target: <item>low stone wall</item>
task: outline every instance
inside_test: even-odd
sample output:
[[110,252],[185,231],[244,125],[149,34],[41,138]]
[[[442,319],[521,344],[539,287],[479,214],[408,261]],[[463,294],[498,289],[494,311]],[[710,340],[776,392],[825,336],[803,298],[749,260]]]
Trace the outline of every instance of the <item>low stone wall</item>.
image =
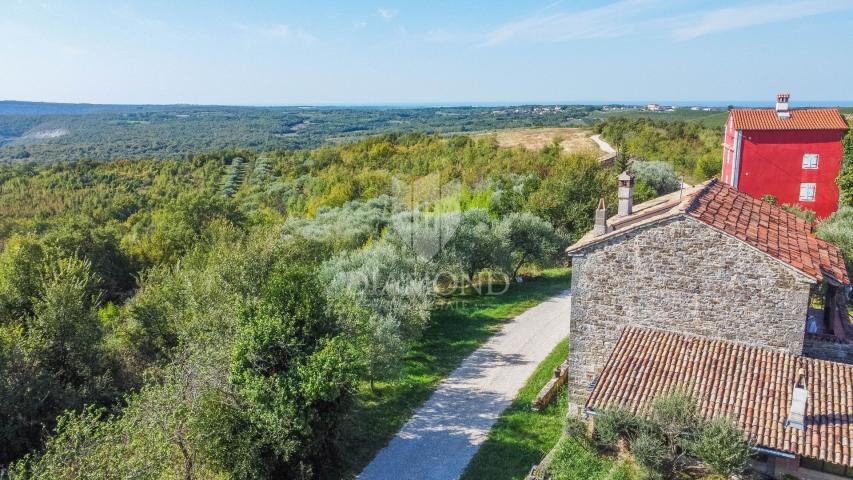
[[568,359],[554,369],[554,375],[544,387],[540,391],[531,403],[531,405],[534,410],[538,410],[548,405],[554,398],[562,386],[566,384],[568,378],[569,366],[569,361]]
[[841,341],[832,336],[828,335],[812,334],[808,333],[804,335],[803,355],[808,357],[844,363],[853,363],[853,344],[849,341]]

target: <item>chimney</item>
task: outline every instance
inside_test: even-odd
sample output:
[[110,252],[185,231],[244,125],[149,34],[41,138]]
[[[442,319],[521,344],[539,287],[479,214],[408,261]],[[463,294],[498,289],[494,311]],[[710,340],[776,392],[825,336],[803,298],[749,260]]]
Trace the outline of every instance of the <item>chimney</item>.
[[602,197],[599,202],[598,206],[595,212],[594,221],[594,225],[593,232],[594,236],[600,236],[605,234],[608,232],[607,219],[607,212],[604,200]]
[[634,176],[625,171],[618,176],[618,217],[626,216],[632,214],[633,204],[634,182]]
[[777,116],[781,119],[786,119],[790,118],[789,102],[790,94],[786,93],[777,94],[776,110]]
[[797,373],[797,380],[793,389],[792,396],[792,401],[789,414],[785,422],[785,428],[793,428],[801,430],[805,430],[805,409],[808,396],[808,392],[805,385],[804,370],[801,366]]

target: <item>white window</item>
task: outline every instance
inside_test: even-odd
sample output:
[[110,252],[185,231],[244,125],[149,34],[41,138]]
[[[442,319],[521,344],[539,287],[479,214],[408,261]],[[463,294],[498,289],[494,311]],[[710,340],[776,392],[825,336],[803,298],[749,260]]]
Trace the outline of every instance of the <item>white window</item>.
[[812,153],[808,153],[803,155],[802,168],[805,169],[817,169],[819,161],[819,155]]
[[816,193],[816,183],[802,183],[800,186],[800,190],[799,201],[815,201]]

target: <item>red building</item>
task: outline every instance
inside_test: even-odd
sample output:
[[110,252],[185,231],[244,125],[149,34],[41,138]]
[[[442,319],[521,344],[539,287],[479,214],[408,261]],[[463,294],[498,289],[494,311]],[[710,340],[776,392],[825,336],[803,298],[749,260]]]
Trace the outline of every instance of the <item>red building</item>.
[[768,195],[775,196],[779,204],[797,204],[806,209],[815,211],[819,218],[824,218],[837,210],[839,195],[836,179],[840,171],[843,152],[842,139],[848,127],[837,109],[815,108],[789,109],[789,94],[778,94],[775,109],[732,109],[726,124],[722,173],[722,181],[756,198]]

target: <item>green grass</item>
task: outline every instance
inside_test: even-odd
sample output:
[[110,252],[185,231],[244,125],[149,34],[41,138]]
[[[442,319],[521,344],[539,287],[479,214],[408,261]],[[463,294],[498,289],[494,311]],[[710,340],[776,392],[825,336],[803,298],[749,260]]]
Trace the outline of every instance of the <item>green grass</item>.
[[631,456],[622,457],[618,459],[603,455],[596,450],[586,438],[578,438],[568,437],[563,439],[557,448],[549,470],[552,480],[576,480],[580,479],[593,480],[644,480],[651,478],[645,469],[639,466]]
[[552,376],[554,368],[565,360],[568,349],[568,338],[558,344],[545,360],[539,365],[512,403],[501,416],[488,437],[463,474],[462,480],[523,479],[533,465],[539,463],[549,450],[556,445],[563,431],[566,412],[566,404],[567,398],[564,387],[552,403],[544,409],[538,412],[531,409],[530,404],[539,391]]
[[438,304],[432,314],[431,324],[420,341],[405,358],[400,378],[391,382],[377,382],[377,394],[372,393],[367,384],[361,385],[355,396],[355,403],[351,412],[343,421],[338,443],[340,452],[339,465],[329,474],[330,478],[353,478],[393,436],[408,419],[416,408],[426,401],[442,380],[454,370],[466,357],[480,346],[506,322],[529,308],[570,287],[570,274],[568,269],[545,270],[541,277],[512,287],[502,295],[455,295]]

